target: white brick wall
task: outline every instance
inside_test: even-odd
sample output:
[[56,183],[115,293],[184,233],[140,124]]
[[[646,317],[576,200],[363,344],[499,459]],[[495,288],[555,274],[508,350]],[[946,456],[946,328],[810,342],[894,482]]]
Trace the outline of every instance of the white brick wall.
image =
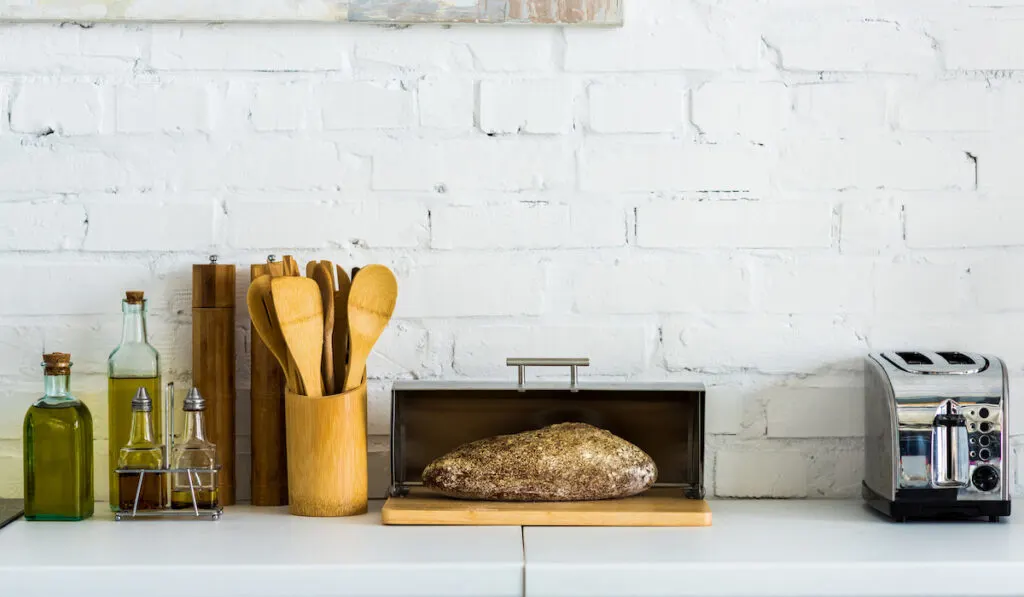
[[550,134],[567,133],[573,129],[573,102],[574,90],[569,80],[553,80],[509,81],[485,81],[480,84],[480,130],[487,134],[544,133]]
[[[591,356],[594,365],[583,376],[635,380],[704,380],[708,385],[708,490],[723,496],[857,496],[861,464],[861,362],[866,351],[921,344],[995,352],[1007,360],[1013,382],[1024,381],[1023,235],[1024,5],[1020,2],[886,2],[633,0],[622,29],[136,24],[121,26],[0,25],[0,279],[0,495],[20,493],[20,416],[39,388],[39,351],[69,349],[77,362],[75,388],[99,414],[104,413],[104,359],[119,337],[118,299],[125,288],[144,288],[151,299],[151,330],[169,378],[187,384],[190,365],[189,266],[216,251],[224,262],[249,264],[271,253],[330,258],[347,265],[377,261],[394,266],[402,286],[397,318],[371,359],[370,430],[377,450],[386,445],[390,383],[407,378],[513,378],[502,362],[510,355]],[[239,341],[240,422],[246,421],[248,357]],[[239,297],[249,274],[239,269]]]

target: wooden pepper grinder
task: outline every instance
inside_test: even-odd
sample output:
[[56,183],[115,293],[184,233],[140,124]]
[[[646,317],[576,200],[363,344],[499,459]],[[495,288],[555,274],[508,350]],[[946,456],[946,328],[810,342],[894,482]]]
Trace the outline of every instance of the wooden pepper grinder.
[[[284,374],[276,358],[257,333],[250,332],[251,363],[250,371],[251,427],[250,431],[252,468],[252,505],[257,506],[280,506],[288,504],[287,464],[285,430]],[[251,280],[264,275],[283,276],[283,263],[277,262],[272,254],[268,259],[268,263],[251,265]]]
[[235,347],[234,327],[235,307],[235,265],[217,265],[217,255],[211,255],[209,264],[193,264],[193,291],[192,295],[193,331],[192,347],[194,384],[207,401],[207,431],[210,441],[216,444],[217,458],[222,468],[218,476],[219,497],[222,505],[233,505],[235,501]]

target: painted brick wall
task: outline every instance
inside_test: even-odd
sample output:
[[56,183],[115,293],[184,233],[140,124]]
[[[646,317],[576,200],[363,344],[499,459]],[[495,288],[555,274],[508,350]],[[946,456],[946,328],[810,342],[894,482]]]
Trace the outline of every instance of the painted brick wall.
[[[507,355],[591,356],[590,379],[702,380],[709,385],[708,488],[723,496],[856,496],[861,476],[861,359],[868,350],[911,345],[961,347],[1003,355],[1016,382],[1024,381],[1024,300],[1018,296],[1024,263],[1024,3],[1020,0],[891,0],[631,0],[623,30],[339,26],[0,25],[0,441],[0,494],[20,494],[20,417],[41,386],[38,360],[43,347],[75,354],[75,389],[94,408],[98,437],[105,437],[104,361],[119,335],[119,297],[124,288],[145,288],[151,299],[151,334],[164,356],[166,377],[187,384],[190,365],[189,265],[214,252],[225,262],[249,264],[271,253],[390,264],[399,275],[402,294],[395,323],[371,361],[371,426],[375,485],[383,482],[389,386],[397,378],[513,378],[501,364]],[[238,316],[240,434],[247,433],[245,316]]]

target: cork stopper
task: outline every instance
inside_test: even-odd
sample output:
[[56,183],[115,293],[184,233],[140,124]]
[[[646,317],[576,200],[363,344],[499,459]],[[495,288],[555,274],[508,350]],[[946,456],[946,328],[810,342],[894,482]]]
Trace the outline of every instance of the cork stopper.
[[129,304],[142,304],[144,299],[144,291],[127,291],[125,301]]
[[43,355],[43,363],[45,375],[66,375],[70,373],[71,364],[71,355],[67,353],[53,352],[55,353],[48,353]]

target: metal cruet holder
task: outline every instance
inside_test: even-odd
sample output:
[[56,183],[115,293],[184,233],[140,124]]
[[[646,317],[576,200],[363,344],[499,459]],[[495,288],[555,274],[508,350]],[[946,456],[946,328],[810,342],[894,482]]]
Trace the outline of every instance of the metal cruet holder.
[[[196,490],[200,472],[209,473],[212,469],[184,468],[171,468],[169,463],[174,427],[174,383],[170,382],[165,385],[164,398],[164,444],[163,467],[159,469],[117,469],[115,473],[139,473],[139,478],[132,509],[120,509],[114,513],[115,521],[131,520],[157,517],[182,518],[217,521],[223,513],[223,507],[219,505],[215,508],[199,508]],[[159,510],[137,510],[144,479],[147,473],[153,474],[162,473],[170,475],[177,473],[187,473],[192,500],[192,510],[174,510],[167,506]],[[213,469],[214,483],[216,485],[221,467],[218,463]]]

